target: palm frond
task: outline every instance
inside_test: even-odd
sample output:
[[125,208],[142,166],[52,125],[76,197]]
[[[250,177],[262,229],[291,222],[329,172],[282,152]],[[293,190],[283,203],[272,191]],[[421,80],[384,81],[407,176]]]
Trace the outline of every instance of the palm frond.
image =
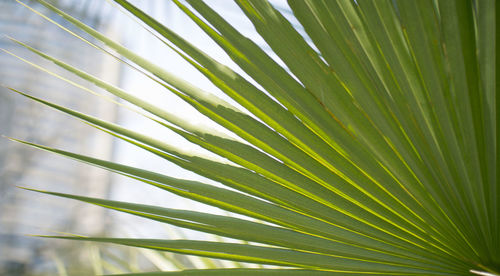
[[255,243],[249,244],[184,240],[164,240],[61,236],[55,238],[104,242],[221,259],[280,266],[284,269],[215,269],[135,274],[128,275],[441,275],[499,274],[500,269],[499,209],[497,201],[500,196],[498,151],[497,48],[498,5],[492,0],[350,1],[288,0],[289,7],[307,34],[307,39],[274,5],[262,0],[234,0],[280,61],[275,60],[254,42],[243,35],[207,4],[201,0],[172,1],[189,17],[247,74],[247,78],[219,62],[126,0],[114,0],[121,8],[136,17],[145,28],[177,53],[244,109],[239,108],[165,70],[46,2],[39,0],[42,4],[102,43],[95,44],[68,30],[75,37],[109,54],[163,86],[235,136],[188,123],[180,114],[173,114],[79,69],[19,41],[14,41],[46,59],[140,108],[137,113],[166,127],[187,140],[219,156],[215,158],[189,152],[143,134],[12,89],[21,95],[65,113],[191,171],[223,184],[226,188],[186,180],[19,140],[28,145],[127,176],[178,195],[258,220],[238,218],[45,191],[39,192],[80,201],[182,227]]

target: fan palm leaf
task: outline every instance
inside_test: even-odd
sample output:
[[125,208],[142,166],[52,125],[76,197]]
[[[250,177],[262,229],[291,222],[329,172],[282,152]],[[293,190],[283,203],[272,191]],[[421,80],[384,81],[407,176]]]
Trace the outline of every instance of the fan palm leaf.
[[[111,55],[150,78],[234,135],[195,125],[124,90],[19,41],[12,40],[63,68],[142,109],[137,112],[220,157],[214,158],[176,148],[166,142],[100,119],[12,89],[21,95],[65,113],[193,172],[223,184],[225,188],[205,183],[175,178],[154,172],[15,139],[28,145],[124,175],[178,195],[248,217],[240,218],[44,191],[39,192],[82,201],[169,224],[254,243],[248,244],[186,240],[164,240],[71,236],[59,236],[55,238],[104,242],[200,256],[285,267],[281,269],[214,269],[136,274],[129,275],[468,275],[497,275],[500,270],[499,199],[497,92],[497,25],[498,5],[492,0],[350,1],[288,0],[289,7],[307,35],[298,30],[280,11],[264,0],[235,0],[241,10],[279,59],[274,59],[263,49],[242,34],[204,2],[199,0],[172,1],[188,16],[245,72],[245,77],[213,58],[126,0],[115,0],[116,4],[137,18],[142,26],[188,62],[241,107],[208,93],[151,62],[46,2],[41,3],[102,43],[96,44],[66,29],[77,38]],[[75,85],[47,69],[31,64]]]

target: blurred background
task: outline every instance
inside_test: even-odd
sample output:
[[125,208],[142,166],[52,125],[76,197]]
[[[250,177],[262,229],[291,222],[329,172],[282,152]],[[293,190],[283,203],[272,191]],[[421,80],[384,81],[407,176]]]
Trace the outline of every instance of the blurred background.
[[[90,235],[129,237],[214,239],[198,233],[167,226],[82,203],[35,193],[17,188],[24,187],[186,209],[221,212],[198,203],[176,197],[145,184],[45,152],[2,138],[0,142],[0,275],[86,275],[188,268],[253,266],[251,265],[158,253],[153,251],[53,240],[30,236],[34,234],[55,234],[62,232]],[[14,38],[101,78],[183,117],[194,123],[220,128],[205,117],[158,85],[119,61],[73,36],[56,25],[60,24],[92,42],[96,42],[36,2],[24,0],[25,4],[54,20],[53,24],[14,0],[0,0],[0,33]],[[176,177],[214,183],[126,143],[119,141],[77,120],[0,87],[0,134],[36,143],[159,172]],[[0,84],[124,126],[187,149],[203,152],[171,132],[129,110],[63,81],[55,75],[112,98],[109,94],[42,59],[3,36],[0,45],[0,78]],[[204,77],[121,10],[107,0],[51,0],[53,4],[159,65],[209,92],[239,106],[222,94]],[[218,47],[170,1],[156,0],[131,1],[209,54],[244,75]],[[265,49],[270,49],[260,38],[235,4],[226,0],[213,0],[208,3],[238,29]],[[285,15],[290,15],[285,1],[272,1]],[[32,65],[40,65],[51,74]]]

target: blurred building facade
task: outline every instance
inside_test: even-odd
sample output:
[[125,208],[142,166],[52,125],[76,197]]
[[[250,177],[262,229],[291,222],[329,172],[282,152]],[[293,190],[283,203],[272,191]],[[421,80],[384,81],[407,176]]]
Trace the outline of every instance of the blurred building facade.
[[[54,248],[58,243],[51,240],[26,236],[26,234],[47,234],[51,230],[83,233],[90,234],[104,231],[105,211],[101,207],[89,212],[89,205],[67,200],[57,199],[17,188],[19,186],[102,197],[106,196],[110,188],[110,177],[106,172],[17,143],[1,138],[0,143],[0,275],[55,275],[53,262],[50,256],[58,258],[74,258],[69,254],[60,255]],[[0,134],[71,151],[109,159],[113,153],[112,137],[101,134],[79,121],[20,96],[2,87],[0,93]],[[117,82],[119,78],[119,67],[91,47],[85,47],[84,43],[12,0],[0,0],[0,34],[6,34],[63,60],[68,63],[100,76],[112,82]],[[116,119],[116,109],[113,105],[64,82],[6,53],[0,52],[0,83],[38,97],[111,121]],[[102,1],[74,1],[66,0],[55,3],[93,27],[105,32],[108,27],[102,19],[107,15]],[[80,80],[37,57],[22,47],[2,37],[0,47],[56,72],[69,79],[83,84]],[[36,9],[50,15],[42,6],[33,1],[26,3]],[[60,19],[59,24],[66,24]]]

